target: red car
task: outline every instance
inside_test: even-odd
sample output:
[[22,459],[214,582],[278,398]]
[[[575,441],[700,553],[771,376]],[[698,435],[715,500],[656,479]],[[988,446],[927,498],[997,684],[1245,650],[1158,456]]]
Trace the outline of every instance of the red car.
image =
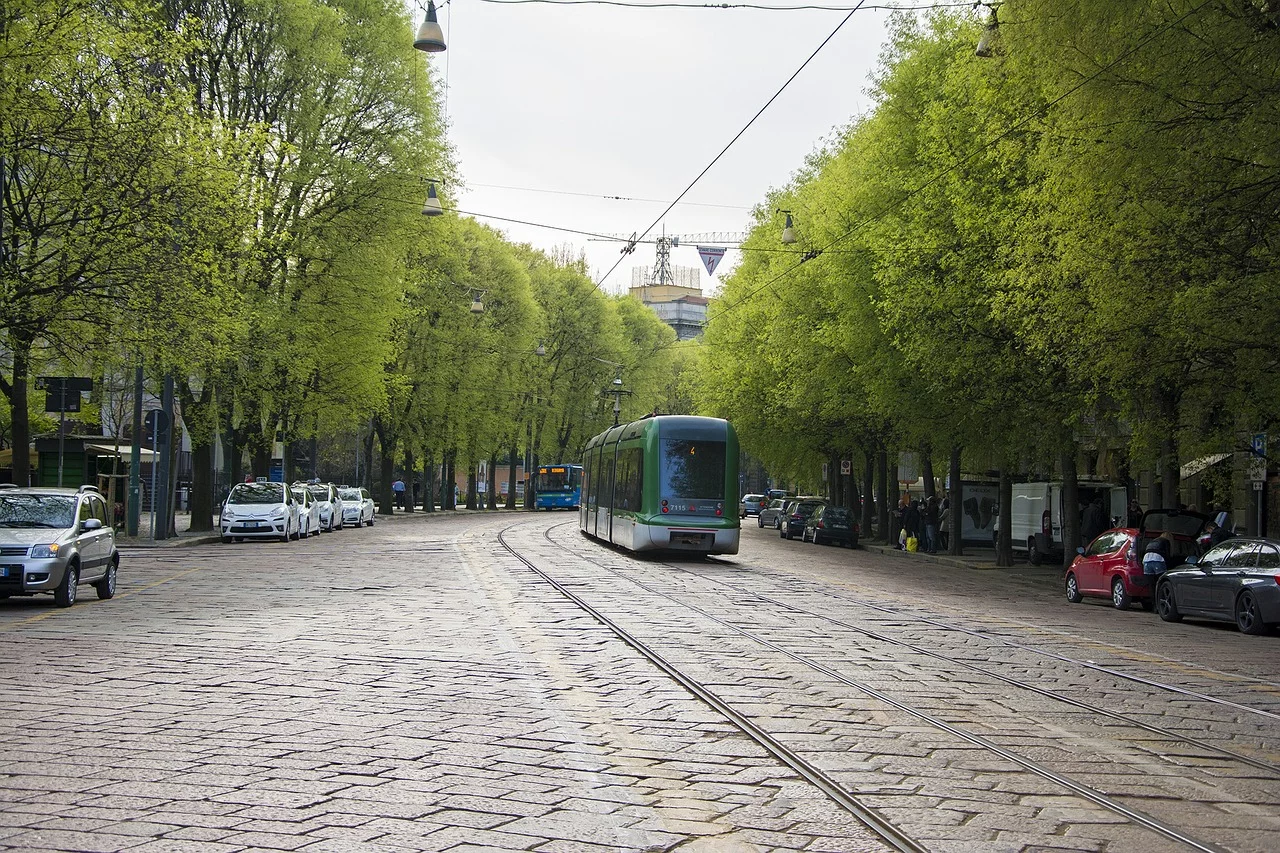
[[1168,531],[1174,539],[1167,567],[1171,569],[1198,553],[1196,540],[1209,518],[1201,513],[1175,510],[1150,510],[1143,514],[1140,528],[1115,528],[1099,535],[1086,547],[1078,549],[1078,555],[1065,572],[1065,591],[1068,602],[1079,603],[1086,597],[1109,598],[1116,609],[1127,609],[1134,600],[1138,601],[1145,611],[1153,609],[1157,575],[1144,575],[1141,558],[1148,543]]

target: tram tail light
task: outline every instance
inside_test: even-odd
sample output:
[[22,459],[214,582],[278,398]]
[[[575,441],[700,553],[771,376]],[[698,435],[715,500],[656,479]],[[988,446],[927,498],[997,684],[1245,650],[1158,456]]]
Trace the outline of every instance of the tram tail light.
[[669,512],[669,508],[668,501],[664,499],[661,502],[661,510],[664,514]]

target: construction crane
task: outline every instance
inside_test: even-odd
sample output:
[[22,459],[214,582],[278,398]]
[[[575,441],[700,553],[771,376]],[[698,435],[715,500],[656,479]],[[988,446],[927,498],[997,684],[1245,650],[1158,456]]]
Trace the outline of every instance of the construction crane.
[[610,236],[625,243],[621,251],[624,255],[632,253],[638,244],[650,242],[654,243],[656,248],[656,260],[651,275],[644,284],[650,286],[674,284],[676,276],[670,260],[671,249],[684,245],[702,246],[707,245],[735,247],[743,242],[749,236],[743,232],[708,232],[679,235],[669,235],[665,233],[650,240],[639,240],[634,232],[628,238],[617,235]]

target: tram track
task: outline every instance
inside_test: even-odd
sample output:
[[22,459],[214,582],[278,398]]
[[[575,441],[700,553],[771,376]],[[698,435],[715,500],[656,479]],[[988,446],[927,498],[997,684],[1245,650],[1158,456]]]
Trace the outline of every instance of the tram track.
[[[552,528],[543,529],[546,542],[653,595],[674,603],[780,656],[851,688],[921,722],[1015,764],[1022,769],[1135,824],[1187,848],[1205,851],[1219,851],[1225,849],[1193,836],[1190,832],[1119,800],[1092,785],[1084,783],[900,699],[765,636],[721,618],[696,605],[646,583],[552,538]],[[1280,765],[1238,753],[1176,731],[1137,721],[1119,712],[1069,697],[903,640],[673,564],[645,561],[645,566],[664,565],[722,587],[743,598],[764,603],[785,613],[800,614],[940,661],[950,666],[959,666],[1005,684],[1144,731],[1254,768],[1280,778]],[[816,772],[821,788],[831,796],[831,784],[854,802],[837,801],[866,821],[866,806],[857,803],[857,797],[817,769],[801,771],[809,762],[764,731],[771,744],[752,733],[754,723],[666,660],[652,648],[517,551],[506,539],[507,527],[499,537],[504,548],[549,583],[660,666],[667,673],[717,709],[805,778]],[[1053,655],[1063,662],[1082,663],[1065,656]],[[1159,682],[1133,679],[1157,689]],[[1003,642],[988,635],[986,642]],[[945,627],[936,619],[934,627]]]

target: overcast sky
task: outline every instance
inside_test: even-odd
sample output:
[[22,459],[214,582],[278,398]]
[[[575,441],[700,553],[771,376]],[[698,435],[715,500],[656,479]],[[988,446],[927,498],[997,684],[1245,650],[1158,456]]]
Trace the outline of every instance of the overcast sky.
[[[438,12],[449,50],[424,56],[447,86],[448,135],[456,150],[465,186],[449,188],[459,210],[589,232],[626,235],[646,229],[833,31],[847,12],[726,9],[650,9],[595,5],[504,4],[472,0],[454,0]],[[752,206],[762,203],[769,188],[782,186],[829,134],[871,107],[866,91],[885,39],[886,10],[857,11],[772,105],[653,232],[681,235],[746,231]],[[597,282],[619,258],[621,245],[564,232],[477,216],[513,240],[548,249],[567,244],[586,252],[589,270]],[[654,264],[654,245],[646,242],[609,275],[602,286],[613,293],[630,285],[632,267]],[[703,291],[712,292],[738,257],[730,250],[714,279],[707,276],[693,246],[673,251],[673,265],[700,268]]]

